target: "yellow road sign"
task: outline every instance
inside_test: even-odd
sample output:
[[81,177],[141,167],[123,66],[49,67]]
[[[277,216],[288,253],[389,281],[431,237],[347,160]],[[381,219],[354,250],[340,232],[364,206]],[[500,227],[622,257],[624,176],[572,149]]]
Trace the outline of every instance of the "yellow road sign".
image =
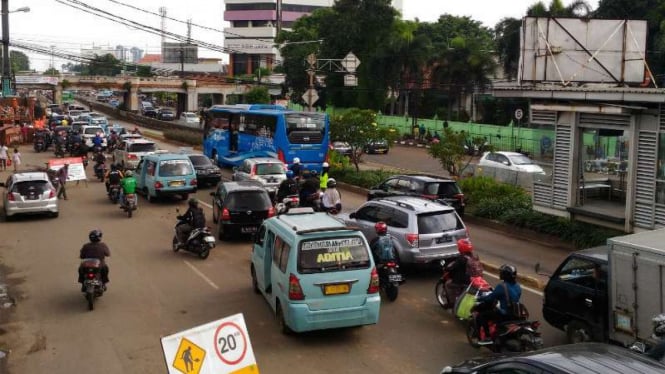
[[172,366],[184,374],[199,374],[205,358],[206,354],[205,350],[183,337],[180,342],[179,347],[173,361]]

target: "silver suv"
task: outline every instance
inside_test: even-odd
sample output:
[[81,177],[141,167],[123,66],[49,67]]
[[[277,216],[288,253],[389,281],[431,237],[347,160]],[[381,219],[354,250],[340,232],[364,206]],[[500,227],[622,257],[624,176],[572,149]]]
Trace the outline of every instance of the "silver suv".
[[278,159],[267,157],[258,157],[245,159],[240,166],[233,168],[234,172],[232,176],[232,181],[238,181],[253,180],[259,182],[268,192],[271,198],[275,196],[276,191],[279,186],[286,178],[286,167],[284,163]]
[[392,237],[398,258],[401,263],[424,264],[441,260],[457,255],[457,240],[469,236],[466,227],[454,208],[428,199],[408,196],[394,196],[385,198],[379,198],[366,202],[354,212],[347,215],[340,215],[346,224],[359,227],[370,243],[376,236],[374,225],[381,220],[388,225],[388,232]]

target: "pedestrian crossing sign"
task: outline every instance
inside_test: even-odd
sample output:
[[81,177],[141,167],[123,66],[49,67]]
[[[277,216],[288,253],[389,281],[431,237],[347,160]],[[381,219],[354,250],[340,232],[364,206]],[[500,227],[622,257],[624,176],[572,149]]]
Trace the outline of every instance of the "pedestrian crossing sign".
[[186,338],[182,338],[180,342],[179,347],[173,361],[172,366],[184,374],[199,374],[203,364],[206,354],[205,350],[192,342]]

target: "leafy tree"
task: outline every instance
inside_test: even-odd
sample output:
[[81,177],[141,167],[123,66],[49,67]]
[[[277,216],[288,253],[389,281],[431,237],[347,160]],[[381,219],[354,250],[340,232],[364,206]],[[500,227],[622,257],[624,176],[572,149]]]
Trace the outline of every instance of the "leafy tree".
[[511,80],[516,79],[518,72],[520,49],[520,30],[522,22],[521,20],[513,18],[504,18],[495,26],[494,30],[497,50],[497,54],[502,65],[503,71],[507,79]]
[[53,68],[49,68],[42,74],[44,75],[51,76],[55,76],[60,75],[60,73],[57,69]]
[[83,69],[83,65],[81,64],[72,64],[71,62],[67,62],[69,63],[63,64],[61,66],[62,71],[71,72],[76,72],[80,73]]
[[146,65],[138,65],[136,68],[136,76],[139,77],[151,77],[155,75],[152,72],[151,67]]
[[26,71],[30,70],[30,64],[28,56],[22,52],[13,50],[9,52],[10,63],[12,72]]
[[121,73],[122,67],[122,63],[110,53],[102,56],[96,55],[95,56],[90,63],[85,66],[82,72],[83,75],[115,76]]
[[[439,161],[442,166],[452,177],[459,178],[462,172],[470,163],[474,157],[473,154],[482,154],[483,151],[492,151],[491,146],[486,146],[484,137],[478,137],[470,138],[466,131],[456,132],[450,128],[444,128],[440,142],[431,144],[429,149],[427,149],[428,154]],[[468,152],[472,154],[467,156]],[[477,148],[478,152],[474,152]]]
[[364,146],[373,140],[386,139],[390,141],[393,137],[389,130],[378,126],[376,122],[376,113],[372,110],[353,108],[340,115],[335,115],[330,118],[330,135],[332,140],[346,142],[351,146],[351,152],[350,159],[358,172]]
[[245,95],[246,102],[252,104],[270,104],[270,95],[266,86],[257,86],[249,90]]

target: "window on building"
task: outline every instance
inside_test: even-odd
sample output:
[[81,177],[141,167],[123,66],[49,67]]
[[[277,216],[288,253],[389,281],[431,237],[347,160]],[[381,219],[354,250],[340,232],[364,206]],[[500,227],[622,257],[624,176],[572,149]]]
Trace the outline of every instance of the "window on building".
[[232,23],[233,27],[238,28],[245,28],[249,27],[249,21],[245,20],[240,20],[242,21],[233,21]]

